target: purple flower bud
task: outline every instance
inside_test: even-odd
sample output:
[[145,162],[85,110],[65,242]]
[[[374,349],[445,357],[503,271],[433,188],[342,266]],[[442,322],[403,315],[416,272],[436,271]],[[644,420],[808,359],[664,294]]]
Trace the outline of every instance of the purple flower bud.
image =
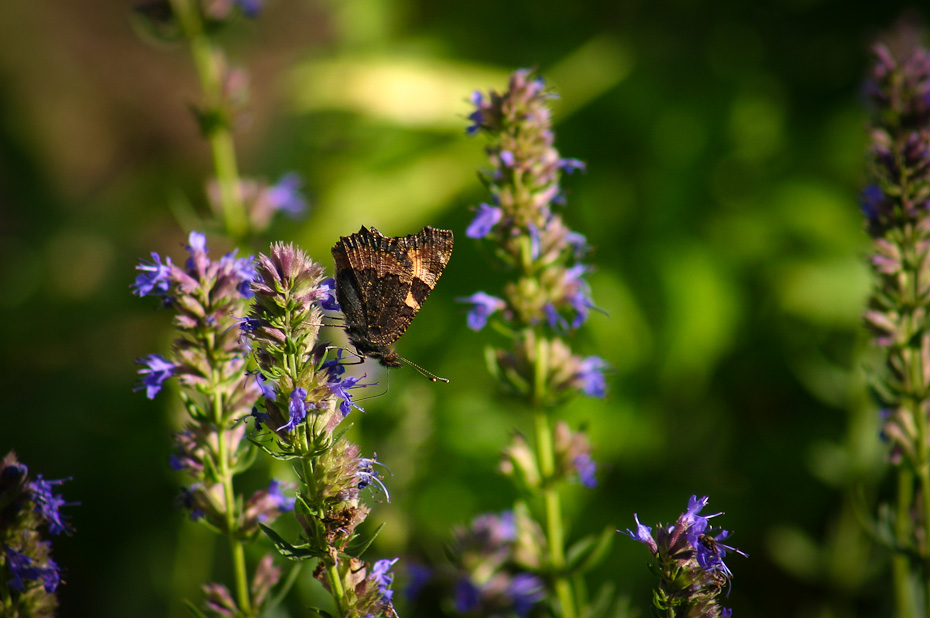
[[505,308],[506,304],[502,299],[489,295],[482,291],[479,291],[471,296],[456,298],[458,302],[470,303],[474,305],[468,314],[467,321],[469,328],[475,331],[483,329],[492,314]]
[[503,210],[482,202],[475,217],[466,230],[466,236],[471,238],[480,239],[486,237],[497,223],[501,221],[503,214]]
[[584,453],[579,455],[575,458],[574,463],[579,479],[582,485],[588,488],[593,488],[597,486],[596,473],[597,465],[589,454]]
[[165,381],[177,372],[178,366],[170,362],[162,356],[155,354],[144,357],[135,361],[146,366],[137,372],[143,376],[142,383],[133,390],[137,391],[145,388],[147,397],[152,400],[161,390]]

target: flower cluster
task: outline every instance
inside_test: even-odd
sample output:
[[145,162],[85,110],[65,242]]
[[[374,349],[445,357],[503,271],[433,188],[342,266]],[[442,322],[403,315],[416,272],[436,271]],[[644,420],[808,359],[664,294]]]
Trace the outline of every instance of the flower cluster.
[[271,440],[256,440],[271,456],[293,461],[300,483],[294,511],[302,532],[299,545],[293,545],[265,527],[283,555],[294,560],[319,559],[316,573],[333,596],[340,616],[363,617],[393,614],[390,569],[392,561],[379,561],[372,567],[349,553],[349,544],[358,537],[356,530],[370,512],[361,499],[361,492],[373,484],[388,494],[375,467],[375,459],[362,456],[359,447],[346,439],[338,426],[353,408],[362,410],[353,400],[353,390],[368,386],[355,376],[347,376],[340,350],[329,359],[330,345],[318,339],[324,309],[336,309],[333,279],[325,279],[323,268],[292,245],[274,244],[269,254],[258,257],[257,276],[252,285],[254,305],[239,327],[249,345],[258,368],[256,379],[264,396],[252,414],[256,428]]
[[[581,358],[572,354],[559,337],[582,326],[594,306],[586,277],[591,268],[579,261],[589,249],[584,236],[570,230],[553,207],[565,203],[559,181],[562,173],[585,169],[579,160],[561,158],[554,145],[548,101],[552,96],[541,79],[524,70],[515,72],[505,93],[474,94],[472,101],[475,106],[468,134],[486,134],[490,143],[486,149],[492,166],[482,177],[491,194],[491,203],[481,203],[466,233],[469,237],[491,241],[502,264],[514,270],[516,279],[506,284],[501,298],[482,291],[458,300],[471,305],[467,320],[471,329],[480,331],[492,319],[513,335],[516,343],[511,352],[498,351],[496,361],[500,378],[520,394],[543,390],[548,402],[573,391],[596,397],[604,397],[603,361],[596,357]],[[535,370],[542,361],[547,371],[541,376]]]
[[[177,336],[167,356],[153,354],[140,359],[142,381],[137,390],[144,390],[149,398],[155,398],[169,378],[176,378],[190,418],[184,430],[176,435],[170,462],[173,469],[186,474],[191,481],[179,497],[179,503],[189,511],[190,517],[225,535],[235,544],[254,540],[260,523],[270,522],[293,507],[293,499],[285,496],[289,486],[273,480],[267,489],[255,490],[248,498],[235,492],[234,476],[245,471],[253,460],[250,443],[245,439],[246,427],[239,421],[249,413],[262,392],[253,375],[247,371],[249,348],[241,338],[238,326],[254,295],[251,286],[256,274],[253,257],[238,258],[233,251],[214,261],[210,259],[203,233],[191,232],[187,245],[188,257],[182,267],[156,253],[137,267],[140,272],[132,288],[136,295],[158,297],[162,305],[174,311],[174,324]],[[261,589],[252,587],[250,599],[243,593],[235,604],[247,616],[257,612]],[[221,615],[220,604],[213,598],[227,589],[222,584],[208,584],[205,608],[210,614]],[[268,584],[276,571],[270,565],[263,576],[256,572],[254,582],[260,587]]]
[[653,537],[653,528],[643,525],[635,514],[636,531],[628,529],[623,533],[647,546],[655,561],[650,567],[660,580],[653,593],[653,610],[656,617],[717,618],[729,618],[732,611],[719,605],[719,595],[728,593],[733,574],[724,562],[727,551],[749,557],[743,552],[722,542],[730,536],[727,530],[709,528],[709,519],[722,514],[700,515],[709,498],[692,496],[684,512],[672,526],[658,525]]
[[883,435],[891,441],[894,461],[906,460],[916,468],[927,465],[927,450],[919,435],[926,441],[930,403],[927,389],[930,379],[926,372],[930,364],[930,185],[930,52],[916,43],[916,37],[909,33],[873,48],[875,61],[866,89],[874,108],[870,155],[871,184],[862,192],[862,209],[875,246],[871,262],[875,278],[875,287],[865,319],[874,336],[874,342],[885,351],[885,371],[874,381],[882,399],[884,422]]
[[51,542],[42,539],[39,529],[43,524],[51,535],[70,534],[72,528],[60,509],[69,505],[54,489],[63,480],[49,481],[39,475],[31,479],[26,466],[19,462],[12,451],[0,463],[0,616],[53,616],[57,605],[56,591],[61,581],[61,569],[51,557]]
[[469,526],[458,529],[450,552],[453,566],[436,570],[422,568],[416,569],[408,593],[419,605],[426,605],[430,596],[423,591],[428,587],[453,600],[455,615],[470,616],[502,616],[509,615],[526,616],[545,596],[545,582],[538,573],[543,560],[540,550],[545,544],[541,530],[522,510],[480,515]]

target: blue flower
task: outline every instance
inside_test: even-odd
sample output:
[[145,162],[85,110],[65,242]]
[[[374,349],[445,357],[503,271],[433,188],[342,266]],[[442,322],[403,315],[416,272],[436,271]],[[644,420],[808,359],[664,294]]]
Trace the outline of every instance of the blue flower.
[[507,589],[507,592],[511,598],[513,603],[515,612],[520,616],[525,616],[533,606],[543,599],[545,595],[545,587],[543,581],[536,576],[529,573],[519,573],[513,577]]
[[181,492],[177,498],[177,502],[189,510],[189,516],[192,521],[197,521],[204,518],[205,513],[197,504],[197,499],[195,493],[195,489],[199,491],[201,486],[196,485],[189,488],[187,487],[182,487]]
[[289,432],[294,431],[299,424],[304,421],[307,415],[307,406],[306,402],[307,392],[304,388],[299,387],[292,390],[288,407],[289,413],[289,422],[280,428]]
[[141,358],[135,362],[146,365],[145,368],[139,370],[138,373],[143,376],[141,384],[137,386],[134,390],[138,391],[145,388],[148,399],[153,399],[161,390],[165,381],[173,375],[179,367],[159,355],[154,354]]
[[189,257],[185,263],[185,267],[189,273],[197,272],[203,269],[208,262],[207,254],[208,250],[206,246],[206,237],[204,233],[195,231],[190,231],[188,238],[188,244],[186,248],[189,253]]
[[531,223],[528,226],[528,230],[531,246],[531,256],[534,261],[538,260],[541,252],[541,236],[539,228],[535,224]]
[[864,189],[860,197],[860,201],[861,209],[866,218],[871,222],[876,222],[883,213],[886,198],[883,192],[879,186],[875,184],[871,184]]
[[370,385],[366,384],[358,384],[359,378],[351,376],[341,380],[331,381],[327,383],[327,387],[333,395],[342,399],[339,409],[344,418],[350,413],[352,408],[354,408],[364,413],[364,409],[353,402],[352,397],[348,390],[354,388],[363,388]]
[[297,217],[303,214],[307,208],[306,200],[300,195],[299,191],[303,183],[298,173],[291,172],[282,176],[276,184],[268,188],[267,194],[271,207],[275,210],[283,212],[292,217]]
[[53,493],[52,488],[65,480],[46,481],[40,473],[36,479],[28,484],[35,506],[33,510],[48,522],[50,533],[56,535],[66,532],[70,532],[70,528],[60,512],[60,507],[71,504],[65,502],[61,495]]
[[477,109],[468,116],[468,119],[471,120],[472,124],[466,128],[466,133],[471,136],[472,136],[478,133],[484,123],[484,118],[482,110],[483,100],[483,94],[479,91],[475,91],[471,98],[471,102]]
[[374,482],[384,493],[387,501],[390,502],[390,495],[385,485],[381,480],[380,475],[375,471],[373,466],[376,464],[384,467],[384,465],[377,461],[376,457],[370,458],[359,458],[357,462],[358,463],[357,474],[357,489],[364,489],[368,487]]
[[604,360],[596,356],[590,356],[585,358],[581,361],[579,370],[576,377],[580,385],[581,390],[587,395],[591,397],[602,398],[606,395],[606,379],[603,371],[608,365]]
[[575,311],[575,317],[572,322],[572,328],[577,329],[582,325],[589,315],[589,311],[594,305],[590,297],[590,285],[582,278],[589,271],[589,267],[582,264],[576,264],[565,271],[565,280],[564,284],[568,292],[566,299],[569,304]]
[[485,237],[490,233],[492,229],[503,217],[503,211],[499,208],[490,205],[482,202],[475,217],[466,230],[466,236],[471,238],[480,239]]
[[393,596],[393,592],[390,588],[393,583],[394,575],[389,572],[393,565],[398,562],[399,558],[392,559],[394,560],[386,559],[376,561],[373,566],[369,579],[377,585],[383,603],[390,604]]
[[7,559],[7,565],[12,577],[8,582],[10,589],[22,592],[25,588],[26,582],[41,580],[47,593],[54,593],[60,582],[59,566],[52,560],[48,559],[47,566],[36,565],[31,557],[10,547],[4,548]]
[[461,578],[456,582],[455,589],[455,604],[457,612],[461,614],[465,614],[477,611],[481,608],[481,590],[473,584],[469,578]]
[[509,167],[513,167],[515,163],[515,156],[511,151],[503,150],[499,153],[498,157],[500,161],[504,166]]
[[494,313],[505,308],[506,304],[502,299],[489,295],[482,291],[479,291],[471,296],[456,298],[458,302],[470,303],[474,305],[468,314],[467,321],[469,328],[475,331],[482,330],[487,323],[489,317]]
[[141,271],[132,286],[133,293],[141,297],[153,294],[166,301],[170,301],[169,293],[171,282],[171,273],[173,266],[170,256],[165,258],[165,263],[161,263],[161,258],[157,253],[151,252],[152,259],[151,263],[141,260],[136,270]]
[[237,290],[243,298],[250,299],[254,297],[254,293],[251,287],[252,282],[256,280],[258,275],[255,265],[255,261],[254,256],[249,256],[245,258],[235,258],[236,252],[234,251],[225,255],[221,260],[221,265],[231,268],[234,276],[240,280],[236,287]]
[[249,18],[255,18],[259,16],[262,8],[262,4],[261,0],[233,0],[234,2],[240,9],[245,16]]
[[586,165],[582,160],[571,158],[563,158],[558,161],[558,167],[565,173],[572,174],[577,170],[584,172],[586,169]]
[[288,497],[283,492],[283,484],[279,481],[275,479],[272,479],[267,490],[269,496],[280,511],[289,511],[293,509],[296,501],[296,497]]
[[342,310],[336,298],[335,291],[336,284],[334,278],[328,278],[321,282],[318,289],[323,295],[321,302],[321,306],[324,310],[333,311],[338,311]]
[[580,259],[588,252],[589,248],[586,237],[582,234],[574,231],[570,231],[565,235],[565,240],[572,248],[575,259]]
[[582,485],[588,488],[593,488],[597,486],[596,474],[597,466],[589,454],[583,453],[575,457],[573,463],[579,479]]
[[637,523],[636,532],[634,532],[629,529],[620,532],[627,535],[631,538],[645,544],[655,553],[657,546],[656,542],[652,536],[652,527],[644,526],[638,519],[638,515],[634,513],[634,521]]

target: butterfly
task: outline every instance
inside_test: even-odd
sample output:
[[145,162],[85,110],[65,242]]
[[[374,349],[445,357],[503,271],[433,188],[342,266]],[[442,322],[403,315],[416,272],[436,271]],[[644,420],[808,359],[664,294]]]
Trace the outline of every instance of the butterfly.
[[453,246],[453,232],[427,226],[417,234],[398,237],[386,237],[376,229],[362,226],[359,232],[339,239],[332,249],[336,270],[336,296],[345,317],[347,336],[361,357],[373,357],[386,367],[401,367],[404,361],[434,381],[446,379],[433,376],[397,354],[393,345],[404,333],[430,293],[435,287],[451,257]]

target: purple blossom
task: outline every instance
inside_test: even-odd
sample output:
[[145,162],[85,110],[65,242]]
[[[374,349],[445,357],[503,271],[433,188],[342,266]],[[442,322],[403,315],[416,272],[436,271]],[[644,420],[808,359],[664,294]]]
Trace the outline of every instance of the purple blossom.
[[142,382],[134,390],[138,391],[145,387],[147,397],[152,400],[161,390],[165,381],[172,376],[177,370],[179,366],[172,363],[160,355],[154,354],[136,360],[137,363],[144,364],[144,368],[137,371],[142,377]]
[[558,167],[565,173],[572,174],[576,171],[586,172],[586,164],[581,160],[573,158],[563,158],[558,161]]
[[475,331],[482,330],[487,323],[489,317],[494,313],[505,308],[506,304],[502,299],[489,295],[482,291],[480,291],[468,297],[460,297],[456,299],[459,302],[474,304],[467,316],[467,321],[469,328]]
[[596,356],[590,356],[585,358],[581,361],[579,370],[576,377],[580,385],[581,390],[587,395],[591,397],[602,398],[606,396],[606,379],[603,370],[609,366],[604,360]]
[[543,599],[545,595],[545,586],[542,580],[530,573],[519,573],[513,577],[507,589],[507,593],[511,597],[514,607],[514,611],[520,616],[525,616],[533,606]]
[[583,258],[589,249],[586,237],[582,234],[574,231],[570,231],[565,235],[565,240],[572,248],[575,259]]
[[271,207],[275,210],[283,212],[292,217],[297,217],[303,214],[307,208],[306,200],[302,197],[299,191],[303,183],[298,173],[291,172],[282,176],[276,184],[268,188],[267,196]]
[[245,258],[235,258],[236,252],[233,251],[221,258],[221,266],[229,267],[235,276],[240,280],[236,287],[237,290],[243,298],[250,299],[254,297],[254,292],[252,291],[251,284],[258,276],[256,269],[254,256],[249,256]]
[[10,589],[20,592],[24,590],[27,582],[41,580],[46,592],[51,593],[55,592],[60,582],[59,566],[52,560],[48,559],[47,566],[38,566],[31,557],[10,547],[4,548],[7,559],[7,566],[12,577],[8,582]]
[[63,483],[65,479],[52,481],[46,481],[40,473],[28,486],[32,493],[32,498],[35,503],[34,511],[40,515],[49,525],[49,533],[56,535],[71,531],[68,524],[64,519],[59,508],[71,504],[65,502],[61,495],[52,493],[53,486]]
[[541,236],[539,228],[535,224],[531,223],[527,227],[531,245],[531,256],[533,261],[538,260],[541,252]]
[[171,301],[168,293],[170,289],[173,264],[169,256],[165,258],[165,263],[161,263],[161,257],[155,252],[151,252],[152,259],[150,263],[142,259],[136,268],[140,273],[132,286],[133,293],[140,297],[144,297],[153,294],[166,301]]
[[357,388],[364,388],[370,384],[358,384],[359,378],[351,376],[341,380],[331,381],[327,383],[327,387],[333,395],[342,399],[339,409],[344,419],[350,413],[352,408],[354,408],[364,413],[364,409],[359,406],[353,401],[352,396],[347,390]]
[[588,488],[593,488],[597,486],[596,473],[597,465],[588,453],[582,453],[575,457],[573,462],[580,481],[582,485]]
[[299,387],[292,390],[288,407],[289,413],[289,422],[280,428],[289,432],[295,430],[298,425],[306,419],[307,413],[307,404],[306,402],[307,392],[303,387]]
[[582,264],[577,264],[566,270],[565,275],[565,285],[568,292],[566,299],[575,312],[575,317],[572,322],[572,328],[577,329],[582,325],[589,315],[589,311],[594,305],[590,297],[590,286],[583,278],[590,269],[586,266]]
[[494,225],[500,222],[503,216],[503,211],[499,208],[490,205],[482,202],[475,217],[466,230],[466,236],[476,239],[480,239],[489,235]]
[[245,16],[249,18],[255,18],[259,16],[262,8],[262,0],[232,0],[240,9]]
[[374,468],[375,464],[383,466],[375,457],[370,458],[358,458],[357,481],[357,489],[364,489],[375,483],[383,491],[388,502],[390,502],[390,495],[385,485],[381,480],[380,476]]
[[482,109],[484,101],[483,94],[479,91],[475,91],[471,98],[471,102],[477,109],[467,117],[473,123],[466,128],[466,133],[471,136],[472,136],[478,133],[484,123],[484,117]]
[[657,544],[652,535],[652,527],[644,526],[638,519],[638,515],[634,513],[634,520],[636,523],[636,532],[634,532],[629,529],[620,532],[627,535],[633,539],[645,544],[654,555],[657,551]]
[[377,585],[383,604],[391,604],[394,591],[390,588],[393,583],[394,578],[394,574],[390,573],[390,569],[398,562],[399,558],[394,558],[393,560],[387,559],[379,560],[374,563],[369,579]]
[[288,497],[282,492],[285,485],[273,478],[270,482],[268,489],[268,494],[277,509],[283,512],[293,510],[296,501],[296,497]]
[[499,153],[498,157],[500,161],[504,166],[509,167],[513,167],[515,163],[515,159],[514,155],[511,151],[507,150],[503,150]]
[[336,282],[334,278],[328,278],[320,283],[318,289],[323,295],[322,301],[320,301],[322,309],[330,311],[341,311],[341,307],[337,301],[335,293]]
[[190,231],[188,238],[188,244],[186,248],[189,253],[189,257],[184,266],[188,272],[203,272],[209,261],[207,257],[208,250],[206,246],[206,237],[204,233],[195,231]]
[[461,614],[465,614],[477,611],[481,608],[481,591],[467,577],[463,577],[456,582],[455,589],[455,604],[457,612]]

